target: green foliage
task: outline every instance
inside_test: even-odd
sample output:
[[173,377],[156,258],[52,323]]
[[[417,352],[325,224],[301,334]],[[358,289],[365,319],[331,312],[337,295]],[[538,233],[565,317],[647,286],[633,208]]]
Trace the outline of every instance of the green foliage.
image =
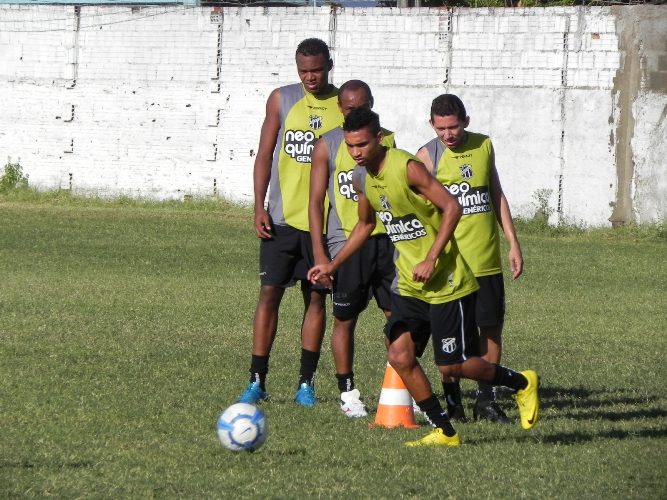
[[13,163],[10,158],[5,165],[3,173],[0,179],[0,193],[6,193],[13,190],[20,190],[28,188],[28,181],[27,177],[23,175],[23,169],[18,161]]
[[[527,269],[520,281],[507,283],[508,315],[505,328],[504,364],[521,369],[534,367],[542,376],[542,421],[529,433],[516,426],[472,422],[456,426],[464,444],[458,449],[407,449],[401,443],[427,433],[427,424],[419,418],[420,430],[368,428],[373,418],[349,420],[340,413],[328,334],[317,373],[318,406],[308,410],[292,402],[297,383],[302,302],[298,288],[286,291],[268,381],[272,401],[263,405],[269,424],[268,442],[255,454],[227,452],[218,444],[214,429],[217,415],[238,396],[247,382],[253,314],[258,296],[257,243],[250,210],[214,201],[168,204],[59,197],[55,200],[0,201],[0,422],[0,497],[205,498],[586,498],[661,498],[667,490],[667,450],[664,313],[665,305],[664,229],[580,230],[559,235],[519,228]],[[360,318],[356,336],[355,379],[369,408],[376,409],[385,366],[381,314],[373,304]],[[422,360],[437,392],[441,392],[429,349]],[[466,404],[471,404],[475,383],[463,382]],[[518,416],[511,398],[500,399],[512,419]]]
[[549,200],[553,191],[550,189],[538,189],[533,194],[533,200],[536,205],[536,210],[533,216],[533,222],[538,223],[548,226],[550,218],[554,211],[549,205]]
[[548,218],[551,211],[546,204],[541,206],[547,208],[539,208],[530,219],[516,217],[514,221],[520,239],[526,235],[553,238],[571,238],[578,237],[583,240],[588,238],[598,240],[658,242],[667,243],[667,221],[650,224],[629,224],[612,228],[587,228],[581,225],[561,221],[554,225],[548,224]]

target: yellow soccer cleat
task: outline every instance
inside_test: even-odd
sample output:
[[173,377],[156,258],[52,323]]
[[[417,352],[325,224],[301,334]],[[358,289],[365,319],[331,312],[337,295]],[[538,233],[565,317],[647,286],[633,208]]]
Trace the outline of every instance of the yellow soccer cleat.
[[516,392],[514,396],[519,409],[521,424],[522,428],[527,430],[532,428],[538,420],[539,414],[539,396],[538,392],[539,386],[539,376],[534,370],[527,370],[520,373],[528,379],[528,383],[527,387]]
[[446,436],[441,428],[436,428],[421,439],[414,441],[406,442],[405,446],[411,447],[428,446],[446,446],[455,447],[461,445],[458,433],[453,436]]

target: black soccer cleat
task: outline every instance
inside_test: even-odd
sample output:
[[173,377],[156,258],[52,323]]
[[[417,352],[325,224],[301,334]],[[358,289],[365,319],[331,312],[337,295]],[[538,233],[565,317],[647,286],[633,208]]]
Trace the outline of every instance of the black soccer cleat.
[[491,422],[498,423],[509,424],[510,420],[505,413],[495,401],[484,401],[476,400],[473,406],[473,416],[474,420],[487,420]]
[[466,418],[464,409],[463,405],[458,404],[454,406],[448,406],[447,411],[450,420],[455,422],[464,423],[468,422],[468,419]]

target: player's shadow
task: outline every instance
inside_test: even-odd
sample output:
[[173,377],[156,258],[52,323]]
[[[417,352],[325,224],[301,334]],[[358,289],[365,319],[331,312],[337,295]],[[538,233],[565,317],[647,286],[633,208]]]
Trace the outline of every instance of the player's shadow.
[[[598,431],[594,433],[581,431],[567,432],[560,432],[553,434],[541,436],[539,441],[546,443],[571,444],[596,440],[601,439],[615,439],[617,440],[643,438],[662,438],[667,437],[667,428],[659,429],[639,429],[628,431],[617,429],[613,429],[602,431]],[[529,437],[524,435],[524,438]]]
[[528,432],[523,432],[510,436],[500,433],[493,435],[476,436],[472,433],[468,432],[465,440],[467,444],[486,444],[492,442],[504,442],[510,440],[514,442],[523,442],[539,444],[548,444],[571,445],[605,439],[623,440],[628,439],[649,438],[654,439],[667,437],[667,428],[661,428],[657,429],[642,429],[628,430],[612,429],[592,432],[588,431],[574,431],[570,432],[564,431],[548,434]]
[[582,387],[563,387],[545,386],[540,389],[540,404],[543,411],[555,410],[560,418],[568,418],[576,420],[606,420],[616,422],[644,418],[663,418],[667,416],[667,409],[660,407],[659,398],[653,395],[640,397],[635,394],[623,389],[590,389]]
[[[667,427],[665,423],[667,408],[663,407],[661,398],[655,395],[638,396],[629,390],[617,388],[590,389],[583,387],[566,387],[542,385],[540,389],[540,410],[542,423],[546,419],[578,421],[597,421],[604,420],[610,422],[647,421],[645,427],[640,426],[642,422],[637,422],[633,429],[613,429],[590,431],[591,430],[561,431],[550,434],[534,433],[523,433],[519,436],[512,436],[513,440],[547,443],[572,444],[601,439],[610,439],[663,438],[667,436]],[[505,406],[510,393],[506,391],[499,391],[499,400],[501,406]],[[489,440],[504,440],[508,437],[499,434]],[[466,391],[465,396],[474,400],[474,391]],[[468,442],[473,442],[477,439],[472,437]],[[489,441],[488,435],[482,441]]]
[[[562,387],[541,385],[540,390],[540,407],[543,414],[554,409],[558,418],[563,418],[577,420],[606,420],[616,422],[644,418],[662,418],[667,417],[667,408],[659,408],[658,396],[650,396],[640,397],[623,389],[590,389],[582,387]],[[501,388],[498,392],[498,399],[502,406],[506,407],[505,400],[511,400],[511,392]],[[475,390],[464,391],[465,398],[469,401],[475,401]],[[619,409],[619,406],[632,407]]]
[[[296,404],[294,400],[293,394],[281,395],[275,395],[279,393],[271,393],[268,399],[259,404],[260,408],[262,404],[268,403],[275,405],[283,405]],[[339,404],[339,398],[334,395],[330,395],[322,394],[318,392],[316,397],[317,399],[317,405],[322,405]]]
[[[611,387],[607,388],[596,388],[551,386],[543,384],[540,388],[540,409],[542,424],[548,419],[579,422],[590,421],[605,421],[613,423],[634,421],[632,429],[597,429],[584,428],[572,431],[562,430],[549,433],[531,432],[514,435],[510,439],[527,442],[569,445],[603,439],[621,440],[643,438],[663,438],[667,436],[667,427],[664,422],[667,415],[667,409],[662,404],[662,398],[654,394],[638,396],[635,392],[625,389]],[[469,436],[468,442],[504,441],[509,437],[500,433],[494,436],[486,436],[479,438]],[[499,402],[506,407],[511,394],[507,391],[499,391]],[[465,394],[474,400],[474,390]]]

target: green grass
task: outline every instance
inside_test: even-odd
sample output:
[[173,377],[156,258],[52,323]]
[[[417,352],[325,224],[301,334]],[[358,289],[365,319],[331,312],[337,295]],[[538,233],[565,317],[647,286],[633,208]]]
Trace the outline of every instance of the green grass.
[[[664,227],[587,231],[570,228],[550,230],[526,223],[518,224],[526,261],[525,277],[508,285],[505,364],[518,368],[535,367],[542,376],[542,421],[531,431],[479,422],[457,425],[463,444],[459,449],[406,449],[401,442],[425,434],[427,427],[417,430],[368,428],[369,419],[353,421],[340,415],[330,350],[324,347],[317,386],[320,404],[308,411],[293,404],[299,357],[300,294],[295,289],[286,294],[268,382],[273,401],[263,406],[270,428],[268,442],[255,454],[229,452],[218,445],[215,420],[245,386],[250,358],[251,326],[257,294],[257,246],[249,210],[220,202],[166,203],[81,199],[57,194],[0,197],[0,497],[205,498],[239,497],[508,498],[640,498],[667,497],[667,392],[665,388],[666,244]],[[370,407],[375,408],[385,370],[381,313],[372,307],[361,318],[357,336],[357,384]],[[433,380],[438,380],[428,350],[424,364]],[[470,402],[474,384],[465,382],[466,401]],[[511,399],[502,404],[516,417]]]

